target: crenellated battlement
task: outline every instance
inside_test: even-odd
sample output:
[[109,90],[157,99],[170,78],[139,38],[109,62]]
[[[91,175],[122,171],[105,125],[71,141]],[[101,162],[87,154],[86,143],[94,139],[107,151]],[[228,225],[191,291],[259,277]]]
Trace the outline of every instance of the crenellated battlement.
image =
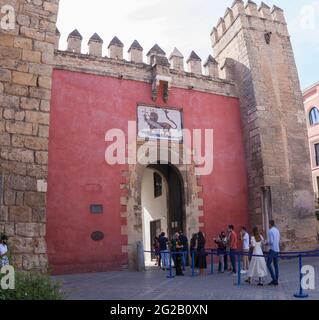
[[[87,44],[87,49],[86,53],[83,52],[83,38],[80,32],[76,29],[67,36],[67,47],[66,52],[80,54],[86,54],[88,58],[103,58],[132,63],[135,64],[144,64],[144,49],[136,39],[129,47],[128,51],[127,60],[124,56],[124,45],[119,38],[115,36],[110,42],[107,47],[108,51],[107,55],[103,57],[103,49],[104,41],[96,32],[92,35]],[[211,56],[206,59],[204,64],[202,64],[202,59],[197,55],[195,51],[191,51],[190,55],[186,62],[187,70],[185,70],[184,63],[184,56],[176,47],[168,58],[166,52],[156,43],[148,52],[145,57],[148,65],[153,66],[157,64],[163,64],[167,66],[172,70],[188,73],[196,76],[200,75],[216,79],[221,78],[224,73],[219,74],[218,62]],[[59,42],[61,35],[58,29],[56,31],[56,38],[55,49],[58,50]],[[221,24],[225,24],[222,18],[221,20]]]
[[[286,22],[283,10],[275,5],[271,8],[266,4],[262,1],[259,7],[254,1],[249,0],[246,4],[241,0],[235,0],[232,5],[231,8],[227,8],[224,17],[220,18],[217,24],[213,29],[211,33],[211,37],[213,46],[218,43],[235,23],[236,21],[240,19],[240,25],[248,27],[254,27],[268,29],[270,28],[270,22],[273,26],[276,25],[277,30],[286,34],[284,27],[286,27]],[[250,20],[255,19],[255,24]]]
[[[108,57],[99,57],[92,55],[65,51],[55,50],[55,67],[56,69],[110,77],[126,80],[131,80],[149,83],[152,83],[154,79],[153,66],[146,63],[137,63],[125,60],[112,59]],[[230,80],[217,77],[218,69],[218,65],[215,59],[210,55],[204,65],[206,75],[196,74],[172,68],[172,65],[165,66],[169,71],[169,76],[171,80],[170,85],[173,87],[204,92],[233,97],[237,97],[237,94],[234,83]],[[207,76],[207,72],[215,73],[216,77]],[[161,58],[159,55],[156,59]]]

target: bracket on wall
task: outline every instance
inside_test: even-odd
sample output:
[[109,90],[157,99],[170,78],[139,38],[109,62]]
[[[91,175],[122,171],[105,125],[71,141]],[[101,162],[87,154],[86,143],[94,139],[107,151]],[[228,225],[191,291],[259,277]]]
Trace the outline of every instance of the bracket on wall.
[[265,32],[265,35],[264,33],[266,43],[269,45],[271,40],[272,32]]
[[163,84],[163,100],[166,104],[168,102],[169,96],[169,91],[171,87],[171,77],[156,75],[152,83],[152,100],[155,102],[157,100],[158,96],[158,94],[161,83]]
[[152,60],[152,71],[153,75],[152,88],[152,100],[155,102],[157,99],[160,86],[163,85],[163,100],[166,104],[167,103],[169,98],[169,91],[171,86],[172,78],[170,74],[170,65],[166,57],[158,56],[154,56]]

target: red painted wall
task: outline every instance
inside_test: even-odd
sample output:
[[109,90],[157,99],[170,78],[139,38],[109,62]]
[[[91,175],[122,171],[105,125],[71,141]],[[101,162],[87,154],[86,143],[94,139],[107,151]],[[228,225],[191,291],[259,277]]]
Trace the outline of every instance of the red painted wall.
[[[105,134],[108,129],[119,128],[126,132],[128,120],[136,120],[136,107],[139,102],[152,105],[150,84],[139,82],[58,70],[54,70],[51,109],[51,117],[49,151],[49,170],[47,204],[47,239],[49,262],[54,274],[113,270],[127,263],[127,256],[121,253],[121,246],[127,243],[126,237],[121,236],[121,212],[120,198],[122,194],[120,187],[122,166],[110,166],[105,162],[104,157],[106,147]],[[203,186],[204,210],[205,215],[202,219],[209,246],[212,246],[212,239],[230,223],[235,224],[237,228],[248,223],[247,202],[247,183],[244,151],[238,99],[177,88],[171,88],[168,106],[183,108],[184,128],[214,128],[214,169],[213,174],[200,178]],[[103,215],[91,215],[89,209],[90,204],[104,204],[104,211]],[[104,231],[105,236],[104,240],[97,242],[91,240],[90,236],[92,231]],[[158,100],[157,105],[165,106],[165,102]]]

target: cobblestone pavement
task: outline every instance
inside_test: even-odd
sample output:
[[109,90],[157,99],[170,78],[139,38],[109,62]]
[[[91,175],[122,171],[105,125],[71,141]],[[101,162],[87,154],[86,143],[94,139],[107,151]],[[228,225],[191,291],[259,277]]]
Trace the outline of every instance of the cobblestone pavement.
[[[280,262],[280,284],[278,287],[268,286],[269,278],[266,279],[264,287],[259,287],[255,284],[250,285],[244,284],[237,286],[235,284],[237,278],[229,274],[216,274],[212,275],[208,274],[210,267],[207,270],[207,275],[203,276],[191,278],[191,271],[187,270],[184,277],[179,277],[172,279],[166,278],[167,273],[157,268],[148,268],[146,272],[139,273],[127,271],[117,272],[84,274],[60,276],[52,277],[56,280],[62,282],[63,289],[66,294],[67,299],[74,300],[189,300],[286,300],[294,299],[293,294],[298,291],[299,286],[298,265],[297,259]],[[319,258],[305,258],[304,264],[314,266],[316,273],[316,290],[306,292],[309,293],[309,299],[319,300]]]

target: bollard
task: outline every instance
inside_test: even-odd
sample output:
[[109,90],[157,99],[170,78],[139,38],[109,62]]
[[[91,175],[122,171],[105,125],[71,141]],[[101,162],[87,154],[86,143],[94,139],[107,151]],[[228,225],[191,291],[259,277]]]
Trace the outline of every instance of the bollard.
[[241,284],[241,262],[240,255],[238,252],[238,268],[237,273],[238,271],[237,278],[237,286],[240,286]]
[[214,254],[212,249],[211,252],[211,274],[214,274]]
[[138,272],[142,272],[145,271],[145,260],[144,251],[143,242],[139,241],[138,241],[136,245],[137,245],[137,270]]
[[195,251],[192,251],[192,277],[195,277]]
[[167,278],[175,278],[175,277],[172,272],[172,254],[170,251],[169,256],[170,254],[169,263],[169,275],[168,273]]
[[303,255],[299,254],[299,279],[300,285],[299,292],[294,294],[294,297],[299,298],[308,298],[309,296],[309,295],[303,292],[302,281],[303,277],[302,270],[303,265],[302,264],[302,256]]

